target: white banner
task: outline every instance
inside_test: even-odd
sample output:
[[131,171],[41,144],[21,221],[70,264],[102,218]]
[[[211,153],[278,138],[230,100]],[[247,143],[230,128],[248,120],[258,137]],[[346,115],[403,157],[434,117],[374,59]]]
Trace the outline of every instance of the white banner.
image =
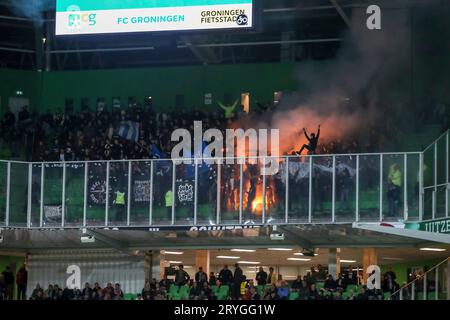
[[128,9],[83,11],[65,11],[56,13],[56,35],[91,34],[160,31],[201,30],[209,29],[248,28],[253,28],[253,4],[247,4],[234,4],[207,6],[191,6],[175,7]]

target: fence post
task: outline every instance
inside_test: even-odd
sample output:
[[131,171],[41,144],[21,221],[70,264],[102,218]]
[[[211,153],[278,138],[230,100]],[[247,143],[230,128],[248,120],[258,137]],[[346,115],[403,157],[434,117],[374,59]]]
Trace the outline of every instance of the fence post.
[[8,161],[7,164],[7,172],[6,191],[6,202],[5,207],[6,205],[5,220],[5,226],[7,227],[9,226],[10,214],[10,190],[11,178],[10,180],[11,174],[11,162]]
[[383,221],[383,154],[380,154],[380,172],[379,179],[380,177],[379,188],[380,192],[379,197],[379,207],[380,205],[379,212],[379,220],[380,222]]
[[285,162],[285,186],[286,184],[285,193],[285,223],[287,224],[289,220],[289,177],[289,157],[286,157]]
[[356,157],[356,178],[355,176],[356,182],[356,191],[355,202],[356,200],[355,207],[355,221],[358,222],[359,222],[359,171],[360,161],[360,157],[358,154]]
[[28,166],[28,184],[27,203],[27,228],[31,228],[31,216],[32,196],[32,163],[29,163]]

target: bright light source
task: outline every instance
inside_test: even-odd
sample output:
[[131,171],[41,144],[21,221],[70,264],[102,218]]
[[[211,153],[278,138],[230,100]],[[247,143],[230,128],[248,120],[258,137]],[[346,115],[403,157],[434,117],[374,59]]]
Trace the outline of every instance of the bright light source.
[[163,253],[170,255],[183,255],[184,253],[185,252],[170,251],[166,251]]
[[182,264],[182,261],[169,261],[170,264]]
[[312,259],[304,258],[287,258],[287,260],[292,261],[309,261]]
[[236,252],[256,252],[256,250],[250,249],[231,249],[231,251]]
[[294,249],[288,248],[269,248],[266,250],[275,251],[291,251]]
[[356,263],[356,260],[349,260],[341,259],[340,262],[345,263]]
[[246,264],[255,265],[259,265],[260,263],[261,262],[246,261],[238,261],[239,264]]
[[430,251],[439,252],[446,251],[446,249],[440,248],[420,248],[421,251]]
[[236,256],[228,256],[223,255],[219,256],[216,256],[216,258],[221,259],[240,259],[240,257]]
[[[298,252],[296,253],[292,254],[294,255],[299,256],[304,256],[304,253]],[[316,253],[314,253],[314,256],[318,256],[318,254]]]

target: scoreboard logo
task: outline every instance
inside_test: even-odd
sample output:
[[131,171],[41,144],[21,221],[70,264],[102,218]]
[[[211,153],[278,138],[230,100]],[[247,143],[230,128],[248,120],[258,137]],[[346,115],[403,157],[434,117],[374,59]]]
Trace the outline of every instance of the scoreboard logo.
[[68,18],[68,27],[73,30],[76,29],[80,29],[84,26],[95,26],[97,22],[96,21],[96,17],[97,15],[93,13],[81,13],[80,7],[76,6],[72,6],[68,8],[69,13]]
[[248,25],[248,19],[247,15],[243,14],[241,15],[239,15],[236,20],[237,24],[240,26]]

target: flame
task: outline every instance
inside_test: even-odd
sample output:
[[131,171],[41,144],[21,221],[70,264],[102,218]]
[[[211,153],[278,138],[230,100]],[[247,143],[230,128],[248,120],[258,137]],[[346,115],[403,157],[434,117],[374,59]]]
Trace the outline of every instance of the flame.
[[262,204],[263,206],[262,196],[260,195],[259,197],[258,195],[252,203],[252,211],[255,212],[262,212]]

